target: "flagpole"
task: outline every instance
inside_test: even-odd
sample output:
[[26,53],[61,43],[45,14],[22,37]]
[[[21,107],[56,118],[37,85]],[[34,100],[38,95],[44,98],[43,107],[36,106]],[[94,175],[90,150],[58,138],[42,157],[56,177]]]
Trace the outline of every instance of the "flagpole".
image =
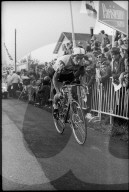
[[15,73],[17,71],[16,64],[16,28],[15,31]]
[[70,9],[71,17],[72,31],[72,38],[73,44],[73,48],[76,47],[75,37],[74,30],[73,20],[72,9],[71,0],[70,3]]

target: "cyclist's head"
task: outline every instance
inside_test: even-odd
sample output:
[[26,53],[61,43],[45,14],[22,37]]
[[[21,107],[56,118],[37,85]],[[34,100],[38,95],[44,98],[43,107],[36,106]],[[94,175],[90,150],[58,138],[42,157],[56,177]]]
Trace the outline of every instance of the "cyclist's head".
[[79,47],[75,47],[74,49],[73,47],[73,53],[72,54],[73,60],[76,65],[80,65],[82,63],[82,59],[83,59],[85,54],[85,50],[83,48]]

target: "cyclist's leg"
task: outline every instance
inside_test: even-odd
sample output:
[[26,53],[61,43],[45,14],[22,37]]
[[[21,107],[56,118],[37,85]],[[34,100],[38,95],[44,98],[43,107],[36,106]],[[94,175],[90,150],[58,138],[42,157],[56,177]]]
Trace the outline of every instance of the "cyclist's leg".
[[53,113],[56,118],[58,111],[58,105],[57,104],[59,100],[60,96],[60,91],[63,84],[59,81],[60,74],[56,72],[55,73],[53,77],[53,84],[56,91],[56,94],[54,95],[53,102],[53,109],[54,109]]

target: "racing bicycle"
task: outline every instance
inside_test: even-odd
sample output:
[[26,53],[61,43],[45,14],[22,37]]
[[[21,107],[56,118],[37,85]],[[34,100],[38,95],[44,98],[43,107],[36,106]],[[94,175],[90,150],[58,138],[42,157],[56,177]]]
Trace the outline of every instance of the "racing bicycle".
[[88,91],[88,87],[86,85],[74,83],[73,82],[69,84],[67,83],[69,82],[64,82],[61,91],[61,95],[57,104],[58,106],[58,112],[56,118],[53,113],[54,109],[53,108],[53,103],[52,106],[52,114],[54,122],[55,127],[58,133],[62,134],[64,132],[66,125],[66,123],[68,123],[72,129],[74,136],[77,142],[81,145],[85,143],[87,136],[87,121],[84,115],[84,112],[81,105],[77,100],[79,99],[74,99],[72,95],[73,95],[72,92],[74,86],[77,91],[77,87],[79,87],[80,87],[82,91],[83,88],[83,94],[85,90],[86,95]]

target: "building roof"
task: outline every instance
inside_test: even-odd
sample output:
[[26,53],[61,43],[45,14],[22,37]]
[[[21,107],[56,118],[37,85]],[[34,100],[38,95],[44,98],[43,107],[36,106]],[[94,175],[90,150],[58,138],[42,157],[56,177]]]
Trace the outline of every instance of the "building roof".
[[[57,43],[55,48],[53,52],[55,54],[57,54],[60,47],[65,37],[69,40],[72,40],[72,33],[66,32],[62,32]],[[75,33],[75,40],[78,41],[86,41],[90,40],[91,36],[90,34],[79,33]]]

